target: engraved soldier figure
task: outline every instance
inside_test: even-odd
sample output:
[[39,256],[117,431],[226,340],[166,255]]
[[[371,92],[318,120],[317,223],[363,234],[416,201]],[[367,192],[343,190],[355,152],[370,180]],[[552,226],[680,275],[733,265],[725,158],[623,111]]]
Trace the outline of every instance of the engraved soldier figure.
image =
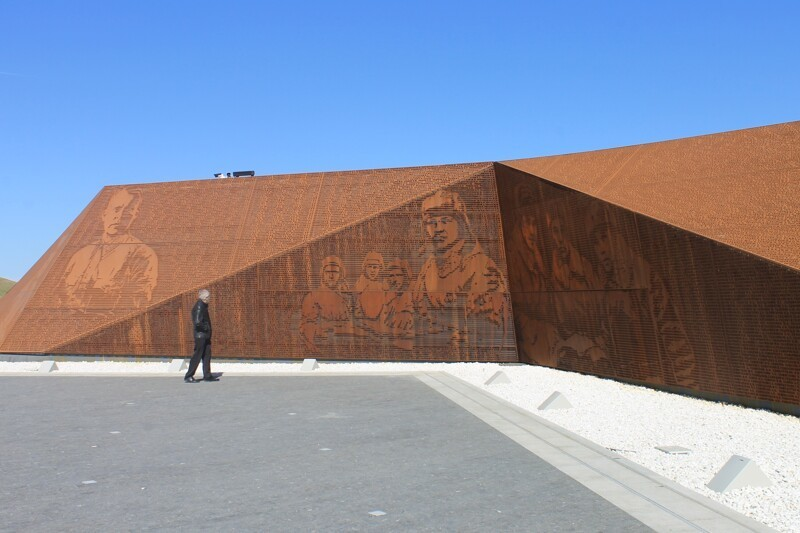
[[158,258],[152,249],[130,233],[130,226],[138,215],[142,199],[140,191],[122,188],[112,195],[102,215],[104,233],[99,241],[83,247],[72,256],[66,268],[64,279],[66,302],[69,307],[86,308],[139,307],[150,302],[158,277]]
[[362,273],[355,286],[356,299],[355,306],[355,316],[361,319],[361,324],[371,330],[376,330],[379,326],[378,321],[384,301],[384,284],[381,278],[384,267],[383,256],[377,252],[369,252],[365,257],[362,266]]
[[506,283],[494,262],[484,252],[471,230],[464,203],[456,192],[441,190],[422,201],[422,217],[424,237],[431,250],[413,286],[414,304],[426,324],[426,329],[420,332],[428,335],[447,334],[453,348],[469,342],[468,335],[475,334],[475,342],[479,337],[476,332],[468,331],[470,325],[488,329],[480,334],[488,336],[505,335],[508,313],[505,300]]
[[547,221],[554,247],[551,260],[554,305],[556,313],[558,338],[552,348],[553,356],[557,357],[559,366],[568,369],[609,375],[613,373],[611,361],[607,356],[605,342],[598,314],[598,297],[593,290],[596,286],[591,262],[582,255],[569,239],[564,224],[566,217],[561,206],[556,205],[546,214]]
[[300,333],[307,350],[315,353],[319,352],[318,341],[329,341],[334,335],[342,333],[352,333],[350,302],[347,292],[349,288],[345,279],[345,271],[341,258],[334,256],[329,256],[324,259],[320,270],[321,278],[321,283],[318,289],[310,292],[302,299]]
[[517,209],[516,220],[510,240],[510,275],[515,276],[512,285],[516,289],[514,319],[519,340],[518,347],[522,360],[552,367],[557,366],[557,359],[551,349],[557,338],[557,332],[552,323],[554,315],[550,281],[544,261],[542,241],[543,216],[539,215],[542,202],[537,200],[538,196],[530,183],[522,182],[515,188],[514,197]]
[[381,329],[392,338],[395,346],[405,350],[411,350],[413,346],[414,329],[413,302],[410,290],[411,274],[411,269],[408,261],[397,259],[386,265],[386,274],[384,283],[385,295],[380,314]]
[[664,280],[645,259],[635,252],[609,219],[609,213],[604,209],[597,207],[587,213],[587,226],[597,261],[595,275],[600,287],[606,289],[605,320],[608,326],[609,348],[621,354],[629,351],[627,359],[637,360],[637,365],[626,368],[633,378],[656,383],[664,383],[693,388],[697,386],[695,374],[695,355]]

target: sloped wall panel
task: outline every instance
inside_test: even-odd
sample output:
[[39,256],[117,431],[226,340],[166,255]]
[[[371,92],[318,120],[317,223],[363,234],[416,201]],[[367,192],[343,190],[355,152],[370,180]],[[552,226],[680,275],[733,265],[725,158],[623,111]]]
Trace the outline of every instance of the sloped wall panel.
[[[214,353],[224,356],[281,359],[313,356],[336,359],[517,361],[499,210],[493,168],[490,164],[472,177],[430,193],[241,270],[210,284]],[[58,353],[98,353],[160,355],[191,352],[188,312],[195,300],[194,290],[136,316],[56,348]],[[338,213],[337,202],[348,186],[337,180],[336,186],[321,189],[318,203],[336,209],[317,209],[313,233],[324,231],[339,223],[324,213]],[[343,204],[355,201],[344,195]]]
[[736,397],[800,405],[800,272],[776,264],[499,164],[498,181],[505,230],[511,292],[520,360],[546,366]]
[[[31,292],[24,305],[0,331],[0,351],[41,353],[143,312],[171,298],[231,274],[254,263],[283,252],[319,236],[400,205],[410,199],[474,174],[487,164],[470,164],[411,168],[342,172],[236,179],[192,181],[109,187],[103,189],[71,228],[43,270],[39,268],[34,285],[31,275],[21,281],[16,293]],[[0,302],[0,316],[6,316],[13,299]]]
[[800,121],[783,124],[620,148],[504,162],[509,166],[684,229],[795,269],[800,269],[800,165]]

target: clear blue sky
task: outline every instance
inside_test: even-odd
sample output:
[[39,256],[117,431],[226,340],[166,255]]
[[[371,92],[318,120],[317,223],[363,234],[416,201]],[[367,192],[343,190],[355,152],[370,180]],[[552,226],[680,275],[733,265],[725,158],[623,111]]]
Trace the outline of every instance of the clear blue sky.
[[0,0],[0,179],[2,186],[0,277],[20,279],[104,185],[212,177],[213,172],[252,169],[261,174],[373,168],[499,160],[590,150],[800,120],[800,1],[545,2],[395,1],[84,1]]

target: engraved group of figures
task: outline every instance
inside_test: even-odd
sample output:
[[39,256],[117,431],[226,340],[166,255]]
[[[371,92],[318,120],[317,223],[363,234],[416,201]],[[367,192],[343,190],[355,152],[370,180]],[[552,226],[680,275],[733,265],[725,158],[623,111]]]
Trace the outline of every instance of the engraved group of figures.
[[300,335],[308,352],[319,353],[323,346],[332,346],[348,338],[384,338],[400,350],[413,350],[417,337],[425,337],[425,346],[446,345],[463,354],[478,343],[488,345],[501,343],[509,329],[509,315],[506,280],[494,261],[485,254],[471,228],[464,203],[457,192],[441,190],[422,201],[421,212],[427,256],[418,273],[413,273],[409,260],[398,258],[385,262],[383,254],[373,251],[365,254],[359,278],[351,290],[343,260],[336,256],[325,257],[320,268],[321,281],[319,287],[304,296],[301,308]]
[[[567,218],[563,202],[538,202],[534,191],[525,183],[516,189],[516,232],[512,239],[509,270],[515,278],[513,285],[524,305],[514,305],[520,353],[526,360],[549,366],[696,388],[695,355],[664,279],[628,243],[614,222],[610,211],[599,202],[593,200],[579,216]],[[569,237],[583,232],[589,245],[588,254],[581,253]],[[567,222],[581,225],[570,233],[565,226]]]
[[[564,202],[541,202],[533,189],[526,184],[515,191],[517,223],[508,248],[516,305],[515,315],[520,356],[532,363],[695,388],[695,355],[664,279],[627,243],[608,210],[595,200],[587,205],[580,228],[565,228],[567,221],[575,225],[576,217],[566,217]],[[407,351],[419,347],[449,346],[456,358],[464,357],[473,346],[503,347],[510,332],[507,282],[494,261],[484,252],[471,227],[464,202],[455,191],[440,190],[421,202],[425,260],[416,274],[409,260],[399,257],[387,262],[377,250],[365,254],[360,275],[351,290],[342,258],[327,256],[320,266],[321,285],[305,295],[301,303],[299,333],[306,350],[312,353],[355,339],[383,339],[396,348]],[[64,274],[63,302],[68,308],[97,312],[136,308],[149,304],[158,281],[158,258],[154,250],[129,232],[143,202],[139,190],[122,188],[112,194],[102,214],[103,235],[72,254]],[[570,239],[579,234],[590,244],[583,254]]]

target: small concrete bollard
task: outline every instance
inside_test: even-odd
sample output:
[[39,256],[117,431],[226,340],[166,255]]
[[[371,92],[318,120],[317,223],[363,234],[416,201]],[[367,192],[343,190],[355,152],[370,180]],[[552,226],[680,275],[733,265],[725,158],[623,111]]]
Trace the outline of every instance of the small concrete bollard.
[[47,360],[42,362],[37,372],[44,374],[48,374],[59,369],[57,365],[54,360]]
[[316,359],[306,358],[308,359],[304,359],[301,367],[301,371],[311,371],[315,370],[319,368],[319,366]]
[[489,378],[484,382],[484,385],[501,384],[506,384],[511,383],[510,378],[502,371],[498,371]]
[[168,372],[173,373],[182,372],[188,369],[188,359],[172,359],[172,360],[169,366]]
[[562,393],[555,391],[538,407],[538,410],[566,409],[572,408],[572,405]]
[[749,459],[738,455],[733,455],[714,477],[706,486],[711,489],[717,492],[726,492],[748,486],[757,487],[762,487],[771,486],[773,483],[761,470],[756,463]]

